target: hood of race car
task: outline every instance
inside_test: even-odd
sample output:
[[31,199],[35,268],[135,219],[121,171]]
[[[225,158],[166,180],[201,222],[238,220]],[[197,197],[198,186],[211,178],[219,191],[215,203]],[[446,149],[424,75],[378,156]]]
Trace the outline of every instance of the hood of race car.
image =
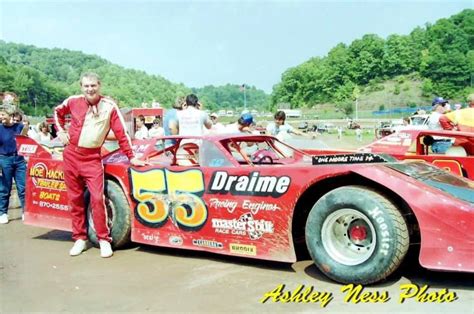
[[422,162],[405,162],[403,163],[395,163],[385,164],[385,166],[404,174],[412,178],[422,182],[430,187],[438,189],[453,196],[458,199],[474,204],[474,182],[462,177],[454,175],[430,164]]

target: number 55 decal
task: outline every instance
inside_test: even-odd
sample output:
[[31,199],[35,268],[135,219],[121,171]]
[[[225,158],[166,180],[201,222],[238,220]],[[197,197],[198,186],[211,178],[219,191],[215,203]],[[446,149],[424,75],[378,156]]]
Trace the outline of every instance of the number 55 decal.
[[166,224],[170,215],[173,222],[180,228],[184,230],[196,231],[202,228],[206,221],[208,216],[208,210],[204,202],[199,196],[203,194],[204,190],[204,181],[202,172],[198,170],[194,169],[181,172],[174,172],[167,170],[157,169],[141,172],[134,169],[130,169],[130,177],[133,197],[137,202],[134,212],[137,219],[143,225],[154,228],[161,227]]

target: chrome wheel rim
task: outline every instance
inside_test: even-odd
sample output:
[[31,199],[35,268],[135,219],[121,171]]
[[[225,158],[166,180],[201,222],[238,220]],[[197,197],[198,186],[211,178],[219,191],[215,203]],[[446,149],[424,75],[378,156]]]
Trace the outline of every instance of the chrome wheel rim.
[[368,217],[359,211],[349,208],[343,208],[335,211],[326,218],[323,224],[321,232],[323,246],[331,258],[340,264],[349,265],[358,265],[364,262],[370,258],[375,250],[376,242],[376,235],[374,227]]

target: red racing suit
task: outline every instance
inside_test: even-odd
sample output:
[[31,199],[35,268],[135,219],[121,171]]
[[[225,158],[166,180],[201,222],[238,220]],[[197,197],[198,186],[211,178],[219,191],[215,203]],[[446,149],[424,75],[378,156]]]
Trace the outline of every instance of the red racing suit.
[[70,97],[54,109],[54,119],[58,132],[65,131],[65,115],[71,115],[71,124],[68,131],[71,142],[66,147],[63,154],[64,166],[64,175],[72,218],[73,241],[80,239],[87,240],[87,235],[84,196],[85,185],[89,189],[93,224],[99,240],[111,241],[110,233],[107,222],[107,213],[104,196],[104,170],[100,153],[101,147],[108,133],[112,129],[119,143],[121,149],[129,159],[133,158],[133,152],[131,148],[131,140],[126,131],[124,120],[116,104],[112,99],[102,96],[95,108],[89,104],[83,95]]

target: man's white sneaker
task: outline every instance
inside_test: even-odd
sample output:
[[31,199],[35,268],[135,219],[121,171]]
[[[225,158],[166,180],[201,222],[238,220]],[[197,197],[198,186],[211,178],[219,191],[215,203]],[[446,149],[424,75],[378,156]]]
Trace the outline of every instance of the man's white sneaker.
[[0,215],[0,224],[7,224],[9,222],[8,217],[8,215],[7,214],[4,214]]
[[76,256],[81,254],[86,248],[86,241],[81,239],[77,240],[76,240],[74,244],[69,253],[71,257],[72,256]]
[[110,257],[113,255],[113,251],[112,250],[111,245],[108,241],[102,240],[100,240],[99,243],[100,247],[101,257],[106,258]]

